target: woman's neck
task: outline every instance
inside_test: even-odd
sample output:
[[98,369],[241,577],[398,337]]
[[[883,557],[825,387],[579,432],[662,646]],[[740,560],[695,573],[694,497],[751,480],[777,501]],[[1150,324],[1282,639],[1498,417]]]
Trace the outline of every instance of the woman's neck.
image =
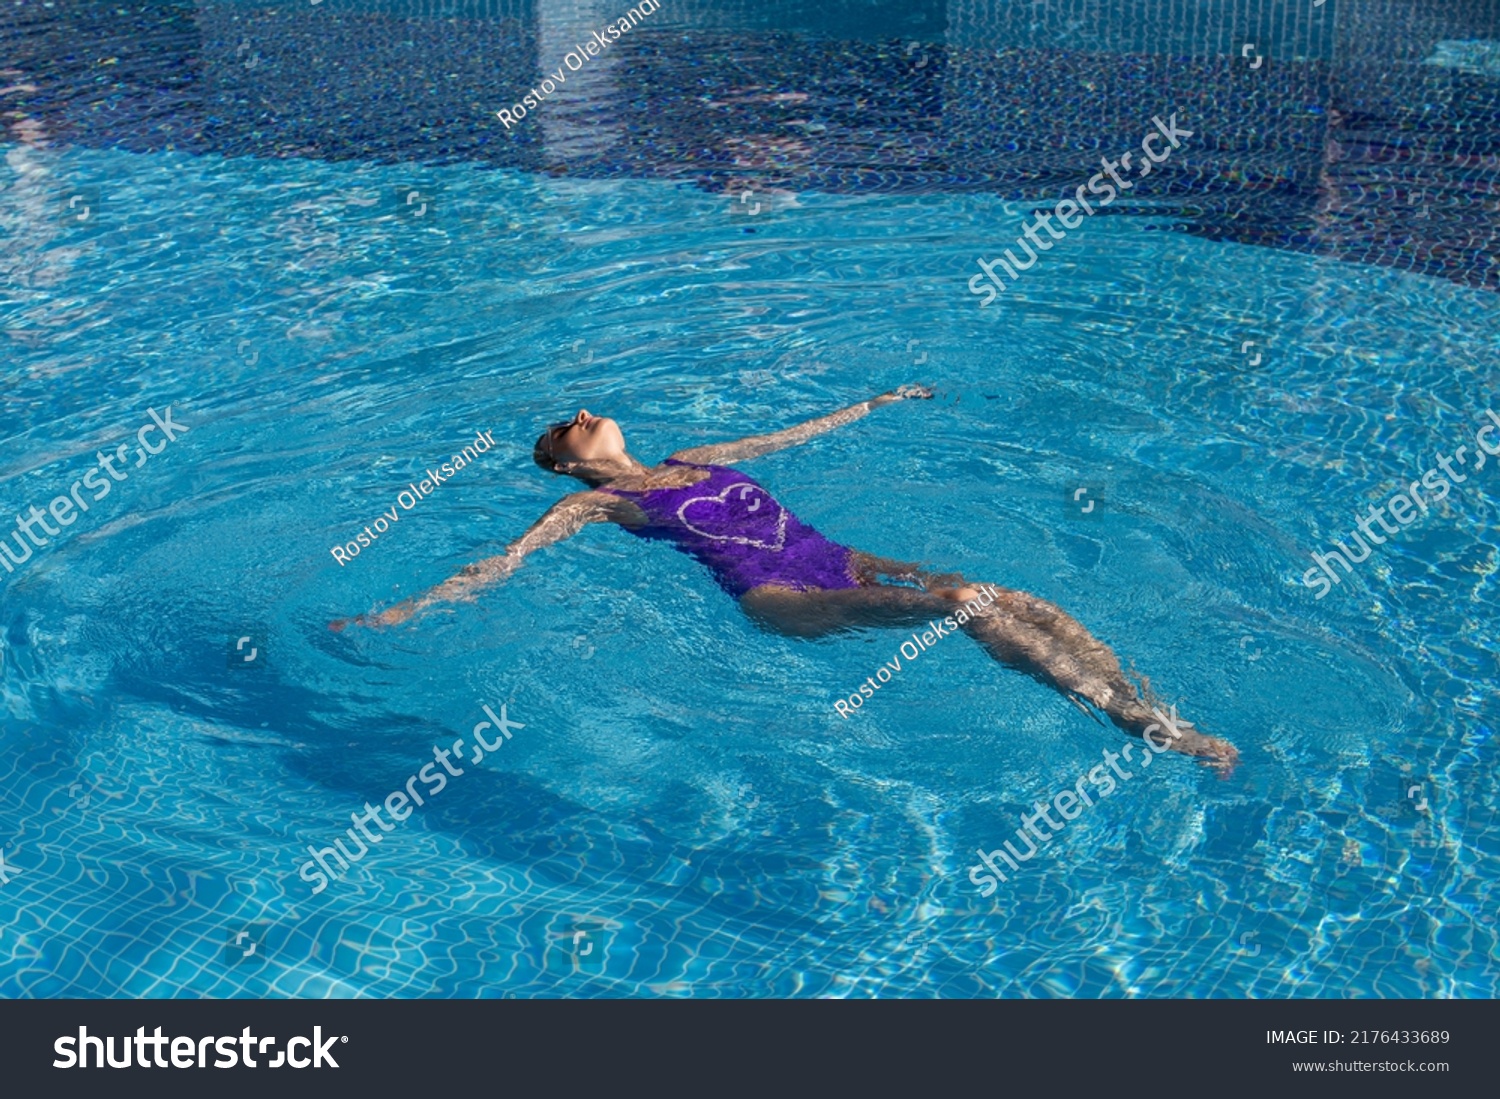
[[595,489],[607,486],[611,487],[628,488],[646,478],[651,470],[627,454],[620,458],[588,463],[581,463],[569,473]]

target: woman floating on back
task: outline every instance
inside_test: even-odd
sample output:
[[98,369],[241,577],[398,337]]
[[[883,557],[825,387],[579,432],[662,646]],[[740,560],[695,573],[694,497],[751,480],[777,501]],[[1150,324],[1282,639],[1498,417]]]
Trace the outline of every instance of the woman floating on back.
[[918,566],[879,558],[828,540],[782,507],[760,484],[729,465],[799,444],[899,400],[932,397],[926,387],[905,387],[779,432],[680,451],[653,468],[630,456],[617,423],[581,409],[571,421],[551,426],[535,443],[534,458],[544,469],[574,477],[590,488],[565,497],[501,554],[468,566],[443,584],[383,612],[331,624],[336,631],[351,623],[376,626],[394,625],[435,604],[469,599],[513,573],[529,553],[570,537],[592,522],[612,522],[639,537],[666,541],[703,564],[757,625],[789,636],[814,637],[857,628],[907,628],[949,618],[1000,663],[1029,674],[1079,705],[1090,703],[1124,731],[1228,770],[1239,758],[1229,742],[1201,734],[1182,721],[1169,721],[1139,696],[1113,652],[1059,607],[1022,592],[969,582],[957,574],[930,574]]

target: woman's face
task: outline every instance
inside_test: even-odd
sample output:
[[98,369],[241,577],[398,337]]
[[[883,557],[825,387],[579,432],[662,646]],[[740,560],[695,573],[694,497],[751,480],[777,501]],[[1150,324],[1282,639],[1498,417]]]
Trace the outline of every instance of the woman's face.
[[596,417],[581,409],[571,422],[551,428],[548,432],[549,448],[554,459],[558,463],[599,461],[621,457],[626,453],[623,435],[615,421],[605,417]]

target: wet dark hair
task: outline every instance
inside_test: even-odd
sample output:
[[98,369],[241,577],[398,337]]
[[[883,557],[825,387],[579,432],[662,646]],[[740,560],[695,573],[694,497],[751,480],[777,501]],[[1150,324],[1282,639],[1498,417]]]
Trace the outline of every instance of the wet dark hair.
[[552,431],[570,426],[570,421],[565,421],[550,426],[536,441],[533,452],[533,460],[541,468],[549,472],[558,473],[556,460],[551,452],[549,443]]

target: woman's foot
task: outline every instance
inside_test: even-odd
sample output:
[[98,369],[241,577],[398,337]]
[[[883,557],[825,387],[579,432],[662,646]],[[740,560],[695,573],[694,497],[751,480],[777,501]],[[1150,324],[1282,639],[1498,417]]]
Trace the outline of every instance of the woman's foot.
[[1239,754],[1233,744],[1223,739],[1205,735],[1190,730],[1185,732],[1181,738],[1172,743],[1172,748],[1186,755],[1200,759],[1203,763],[1219,772],[1221,777],[1228,777],[1239,763]]
[[1204,734],[1192,727],[1192,723],[1177,717],[1174,706],[1169,714],[1154,707],[1145,718],[1137,718],[1129,723],[1127,730],[1147,738],[1156,746],[1164,746],[1174,751],[1197,759],[1220,772],[1221,777],[1227,777],[1239,762],[1239,754],[1233,744],[1224,739]]

